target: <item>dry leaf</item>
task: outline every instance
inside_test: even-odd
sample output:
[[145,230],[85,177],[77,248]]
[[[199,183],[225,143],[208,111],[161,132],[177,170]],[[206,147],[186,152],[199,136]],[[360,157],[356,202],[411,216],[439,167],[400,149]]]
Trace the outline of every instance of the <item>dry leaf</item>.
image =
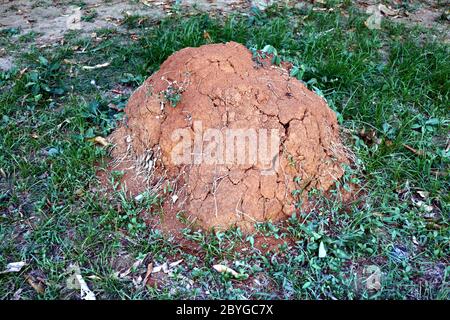
[[168,264],[167,262],[161,265],[152,268],[152,273],[158,273],[158,272],[162,271],[167,274],[171,274],[172,272],[172,268],[173,268],[178,265],[184,260],[182,259]]
[[131,268],[129,268],[123,272],[121,274],[119,271],[118,276],[119,278],[123,278],[129,275],[132,271],[132,270],[136,270],[142,263],[144,259],[137,259],[133,264]]
[[81,67],[85,70],[92,70],[101,68],[106,67],[110,65],[110,62],[106,62],[106,63],[94,65],[95,66],[83,66]]
[[163,265],[159,265],[159,266],[154,267],[152,271],[152,273],[157,273],[163,270]]
[[93,141],[94,142],[101,145],[105,147],[109,145],[108,141],[103,137],[99,136],[98,136],[94,138]]
[[421,198],[426,199],[429,197],[429,192],[425,191],[417,191],[417,192]]
[[204,31],[203,36],[204,39],[208,42],[212,42],[212,39],[210,35],[207,31]]
[[424,201],[418,200],[419,201],[414,201],[414,203],[416,206],[416,207],[424,209],[428,213],[433,211],[433,206],[429,205],[427,205]]
[[141,3],[147,6],[151,6],[156,5],[158,4],[152,4],[151,2],[153,1],[145,0],[140,0]]
[[153,272],[153,264],[151,263],[150,262],[147,266],[147,271],[143,281],[143,286],[147,285],[147,284],[152,272]]
[[424,152],[420,150],[417,150],[410,146],[406,144],[403,144],[404,147],[410,151],[417,155],[424,155]]
[[25,278],[30,286],[38,293],[41,294],[45,292],[45,290],[44,285],[40,281],[35,279],[32,275],[26,275]]
[[162,270],[164,273],[168,273],[169,272],[169,268],[167,263],[164,263],[162,266]]
[[72,60],[68,59],[63,59],[63,61],[65,64],[69,64],[72,65],[76,64],[76,62]]
[[5,270],[1,272],[0,273],[1,274],[15,272],[19,272],[22,268],[22,267],[26,265],[26,263],[25,261],[22,261],[18,262],[8,263]]
[[398,10],[394,10],[388,7],[383,4],[379,4],[378,7],[379,11],[385,15],[390,16],[394,16],[398,14]]
[[239,277],[240,274],[234,270],[224,265],[216,264],[218,265],[213,265],[213,268],[220,273],[229,273],[234,277]]
[[169,265],[170,268],[173,268],[178,265],[184,260],[182,259],[179,260],[171,263]]

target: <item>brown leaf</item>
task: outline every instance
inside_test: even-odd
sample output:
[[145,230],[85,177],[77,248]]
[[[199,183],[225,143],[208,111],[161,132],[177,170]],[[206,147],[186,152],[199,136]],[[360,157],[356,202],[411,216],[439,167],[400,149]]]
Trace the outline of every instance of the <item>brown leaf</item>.
[[417,150],[410,146],[406,144],[403,144],[404,147],[410,151],[417,155],[421,155],[420,156],[424,154],[424,152],[420,150]]
[[204,39],[208,42],[212,42],[212,38],[211,37],[207,31],[204,31],[203,36]]
[[110,144],[109,143],[104,137],[98,136],[90,140],[105,147],[106,147]]
[[30,286],[39,294],[41,294],[45,292],[45,288],[43,283],[36,279],[30,274],[29,274],[25,276],[25,278]]
[[376,132],[374,129],[367,130],[364,128],[362,128],[359,133],[359,135],[366,145],[370,146],[374,144],[378,144],[382,141],[377,137]]
[[147,266],[147,271],[143,281],[143,286],[146,286],[148,282],[150,277],[151,277],[151,274],[153,270],[153,264],[151,263],[150,262]]

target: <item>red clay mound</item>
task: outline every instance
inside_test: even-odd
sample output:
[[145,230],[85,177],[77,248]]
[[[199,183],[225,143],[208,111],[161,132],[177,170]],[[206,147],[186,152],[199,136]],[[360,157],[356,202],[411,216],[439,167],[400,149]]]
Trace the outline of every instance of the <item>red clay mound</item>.
[[215,44],[181,50],[169,57],[161,66],[160,70],[147,79],[132,95],[125,110],[126,119],[110,137],[114,145],[112,167],[127,171],[121,182],[135,195],[148,189],[169,191],[165,214],[173,215],[181,212],[185,218],[205,228],[226,228],[236,225],[247,231],[253,230],[254,222],[277,221],[292,215],[300,198],[305,200],[307,191],[312,189],[329,190],[343,174],[342,163],[348,163],[340,138],[335,114],[319,96],[309,90],[299,80],[289,77],[287,70],[267,64],[264,59],[253,58],[250,51],[238,43],[231,42],[224,44]]

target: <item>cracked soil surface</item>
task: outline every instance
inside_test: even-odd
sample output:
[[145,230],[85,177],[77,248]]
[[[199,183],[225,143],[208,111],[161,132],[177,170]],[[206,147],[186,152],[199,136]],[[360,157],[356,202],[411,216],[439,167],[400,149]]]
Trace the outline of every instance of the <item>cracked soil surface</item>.
[[[161,66],[160,70],[147,79],[132,95],[125,110],[126,116],[124,121],[109,138],[115,146],[112,151],[112,169],[126,171],[121,181],[134,196],[149,188],[170,191],[171,200],[166,202],[165,214],[173,215],[180,213],[189,221],[203,228],[226,228],[237,226],[246,231],[252,231],[255,222],[278,221],[289,217],[295,210],[295,204],[302,200],[304,206],[308,206],[306,194],[310,189],[330,190],[343,174],[342,163],[349,163],[339,136],[339,129],[335,113],[328,107],[325,101],[296,79],[289,76],[285,69],[270,64],[269,59],[254,58],[251,52],[242,45],[234,42],[206,45],[197,48],[185,48],[170,56]],[[175,164],[172,157],[179,149],[180,137],[174,137],[174,132],[182,128],[187,132],[190,146],[196,146],[195,133],[199,132],[199,120],[204,134],[208,128],[217,129],[225,134],[227,129],[266,129],[268,134],[274,130],[279,134],[280,144],[275,144],[274,140],[267,144],[268,156],[255,162],[233,163],[218,161],[230,145],[220,148],[220,137],[199,143],[204,156],[209,150],[216,158],[215,163],[195,162],[195,148],[191,158],[192,164]],[[174,108],[164,94],[176,87],[181,97]],[[248,156],[252,151],[252,145],[248,142],[242,146]],[[273,165],[276,159],[279,163],[277,170]]]

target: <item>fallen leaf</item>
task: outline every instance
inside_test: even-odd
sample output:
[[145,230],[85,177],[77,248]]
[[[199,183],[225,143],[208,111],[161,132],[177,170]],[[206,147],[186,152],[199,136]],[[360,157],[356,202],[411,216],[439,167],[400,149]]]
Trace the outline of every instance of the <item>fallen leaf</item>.
[[162,265],[161,265],[154,267],[152,271],[152,273],[157,273],[161,271],[162,269]]
[[106,63],[94,65],[95,66],[82,66],[82,69],[87,70],[92,70],[106,67],[110,65],[110,62],[106,62]]
[[171,263],[169,265],[170,268],[173,268],[178,265],[184,260],[182,259],[179,260]]
[[76,62],[70,59],[63,59],[63,62],[66,64],[68,64],[72,65],[76,64]]
[[376,132],[375,130],[371,129],[367,131],[366,130],[365,128],[362,128],[359,133],[359,135],[366,145],[370,146],[374,144],[378,144],[377,145],[381,143],[381,139],[377,137]]
[[118,94],[123,94],[124,92],[120,90],[116,89],[112,89],[111,92]]
[[45,290],[44,285],[40,281],[36,279],[31,275],[26,275],[25,278],[30,286],[38,293],[41,294],[45,292]]
[[319,252],[318,254],[319,258],[323,258],[327,255],[324,243],[321,240],[319,247]]
[[229,273],[234,277],[239,277],[240,274],[234,270],[224,265],[216,264],[218,265],[213,265],[213,268],[220,273]]
[[108,141],[103,137],[99,136],[98,136],[94,138],[93,141],[94,142],[101,145],[105,147],[109,145]]
[[417,155],[424,155],[424,152],[420,150],[417,150],[410,146],[406,144],[403,144],[404,147],[410,151]]
[[5,270],[1,272],[0,273],[1,274],[7,273],[18,272],[22,269],[22,267],[26,265],[26,263],[25,261],[22,261],[18,262],[8,263]]
[[132,266],[123,272],[122,273],[118,273],[118,277],[121,278],[123,278],[129,275],[132,271],[132,270],[136,270],[142,263],[144,259],[139,259],[135,261]]
[[204,39],[208,42],[212,42],[212,39],[210,35],[207,31],[204,31],[203,36]]
[[428,213],[433,211],[433,206],[429,205],[427,205],[424,201],[418,200],[419,201],[415,201],[414,203],[418,208],[422,208],[424,211],[428,212]]
[[379,4],[378,7],[379,11],[383,14],[389,16],[394,16],[398,14],[398,10],[394,10],[390,8],[383,4]]
[[19,73],[21,77],[28,69],[28,67],[27,67],[21,70],[20,71]]
[[160,267],[162,267],[162,271],[165,273],[168,273],[169,272],[169,268],[167,263],[165,263]]
[[421,198],[426,199],[429,197],[429,192],[425,191],[417,191],[417,192]]
[[153,265],[154,264],[150,263],[147,265],[147,269],[146,274],[143,281],[143,286],[147,285],[149,279],[153,270]]

